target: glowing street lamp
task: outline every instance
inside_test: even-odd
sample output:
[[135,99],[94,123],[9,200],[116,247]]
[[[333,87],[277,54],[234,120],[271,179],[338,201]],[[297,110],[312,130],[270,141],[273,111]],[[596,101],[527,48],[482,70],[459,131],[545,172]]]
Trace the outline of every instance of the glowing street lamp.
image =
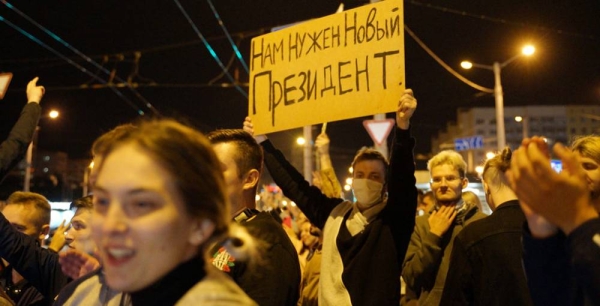
[[495,80],[494,93],[495,99],[496,121],[497,144],[499,151],[503,150],[506,145],[505,135],[504,118],[503,95],[501,80],[501,69],[505,67],[518,58],[522,56],[530,56],[535,52],[535,48],[531,45],[527,45],[523,47],[522,52],[501,63],[499,62],[494,62],[493,65],[484,65],[465,61],[461,62],[461,67],[465,69],[478,68],[485,69],[493,71]]
[[55,119],[59,117],[60,113],[56,110],[51,110],[48,115],[51,119]]

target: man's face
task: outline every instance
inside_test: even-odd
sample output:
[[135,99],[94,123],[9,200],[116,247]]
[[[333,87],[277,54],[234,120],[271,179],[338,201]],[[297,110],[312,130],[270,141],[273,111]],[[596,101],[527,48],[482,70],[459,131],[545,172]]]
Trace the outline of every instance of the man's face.
[[382,161],[378,160],[365,160],[358,162],[354,165],[353,172],[353,179],[368,179],[384,184],[385,182],[385,166]]
[[89,225],[92,210],[85,208],[79,208],[71,220],[71,227],[67,232],[65,237],[68,247],[72,249],[76,249],[88,253],[92,253],[95,249],[93,241],[91,239],[91,229]]
[[586,174],[586,179],[588,183],[588,187],[590,190],[592,197],[596,198],[600,197],[600,165],[594,159],[587,157],[581,155],[581,154],[577,152],[575,153],[579,158],[582,166]]
[[28,205],[12,204],[6,206],[2,212],[6,218],[13,226],[17,230],[23,233],[40,241],[41,242],[45,237],[46,233],[35,225],[35,221],[38,217],[38,213],[33,205]]
[[229,198],[231,206],[231,213],[234,215],[244,209],[243,195],[244,187],[243,181],[240,177],[238,168],[235,159],[237,147],[232,143],[223,142],[213,145],[213,148],[221,164],[223,171],[227,194]]
[[437,202],[442,205],[447,202],[457,202],[460,198],[462,194],[462,190],[468,183],[466,179],[460,177],[458,170],[453,165],[445,164],[434,166],[431,170],[431,181],[430,185]]

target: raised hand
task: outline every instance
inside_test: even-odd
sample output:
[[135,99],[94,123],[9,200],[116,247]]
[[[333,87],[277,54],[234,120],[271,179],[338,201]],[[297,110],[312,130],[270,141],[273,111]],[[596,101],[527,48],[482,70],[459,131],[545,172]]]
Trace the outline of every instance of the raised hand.
[[94,257],[82,251],[78,250],[68,250],[59,254],[59,262],[61,266],[62,271],[68,276],[74,279],[76,279],[93,271],[100,267],[100,262]]
[[430,228],[430,232],[436,236],[441,237],[447,232],[455,218],[457,214],[454,206],[442,206],[441,208],[431,214],[428,221]]
[[410,89],[406,89],[400,99],[396,113],[396,122],[398,127],[402,129],[408,129],[411,117],[416,109],[417,105],[417,101],[414,97],[413,91]]
[[329,150],[330,140],[328,137],[326,133],[322,133],[317,136],[317,137],[315,141],[315,147],[317,148],[317,152],[322,155],[325,154],[329,154]]
[[246,117],[243,123],[243,130],[245,131],[254,137],[257,142],[260,143],[266,140],[268,140],[267,139],[266,135],[259,135],[255,136],[254,134],[254,130],[251,118],[250,117]]
[[43,96],[45,92],[45,88],[42,86],[37,86],[37,82],[39,79],[39,77],[35,77],[34,79],[29,82],[26,89],[26,93],[28,101],[29,102],[31,102],[40,103]]
[[591,204],[585,173],[581,166],[576,154],[561,144],[556,144],[553,148],[553,152],[563,161],[563,169],[562,173],[557,173],[551,168],[548,156],[544,151],[544,144],[534,141],[524,141],[522,146],[512,154],[511,169],[508,175],[509,180],[513,189],[521,201],[525,203],[536,213],[543,217],[551,223],[556,225],[567,234],[584,222],[599,215]]
[[66,240],[65,233],[70,227],[70,223],[65,224],[66,220],[63,220],[62,222],[57,228],[54,234],[48,247],[48,248],[58,252],[63,248],[66,243]]

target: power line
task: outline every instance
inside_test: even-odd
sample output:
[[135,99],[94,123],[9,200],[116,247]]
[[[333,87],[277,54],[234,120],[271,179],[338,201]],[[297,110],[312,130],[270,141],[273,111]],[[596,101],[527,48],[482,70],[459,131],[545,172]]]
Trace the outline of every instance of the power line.
[[487,88],[477,84],[469,80],[460,74],[455,70],[447,64],[439,57],[421,40],[419,38],[405,23],[404,28],[405,30],[417,43],[422,48],[437,62],[445,69],[451,74],[466,84],[478,90],[489,93],[493,93],[494,91],[493,89]]
[[[231,83],[236,84],[236,81],[227,70],[218,56],[214,50],[199,30],[186,11],[182,6],[178,0],[174,0],[174,1],[188,22],[199,38],[203,43],[211,55],[217,63],[225,73]],[[235,88],[247,99],[248,95],[241,87],[236,85]]]
[[[54,54],[58,56],[72,65],[84,73],[89,75],[103,84],[108,84],[105,80],[93,74],[88,70],[84,67],[74,62],[62,54],[41,41],[23,29],[6,19],[0,14],[0,20],[27,37],[38,44]],[[108,87],[118,96],[126,102],[126,103],[137,111],[139,115],[144,115],[144,112],[140,109],[131,101],[127,98],[119,91],[114,87]]]
[[249,69],[242,56],[237,46],[233,41],[221,18],[213,4],[211,0],[207,0],[208,3],[220,26],[225,34],[233,49],[235,54],[241,63],[247,73],[249,73]]
[[[94,66],[99,69],[107,75],[112,76],[111,72],[106,69],[93,60],[89,57],[81,52],[65,41],[57,35],[43,26],[15,7],[11,4],[4,0],[0,0],[3,3],[12,10],[18,13],[18,14],[43,31],[51,37],[69,49]],[[130,86],[127,86],[134,95],[144,103],[146,107],[153,111],[155,114],[159,115],[159,113],[149,101],[143,97],[140,93]],[[115,74],[114,76],[116,80],[120,82],[124,82],[119,76]]]
[[457,15],[467,17],[488,21],[496,23],[511,25],[515,26],[531,28],[542,31],[551,32],[562,35],[567,35],[594,40],[598,39],[597,37],[591,34],[585,34],[557,29],[550,28],[542,26],[537,26],[525,23],[526,22],[520,22],[494,17],[484,15],[480,14],[468,13],[470,12],[435,5],[414,0],[407,0],[407,2],[416,6],[419,6]]

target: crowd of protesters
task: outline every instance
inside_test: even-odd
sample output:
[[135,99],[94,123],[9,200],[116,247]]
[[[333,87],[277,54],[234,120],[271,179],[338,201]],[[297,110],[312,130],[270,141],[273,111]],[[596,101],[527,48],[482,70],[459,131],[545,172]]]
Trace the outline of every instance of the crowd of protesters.
[[[443,151],[429,159],[430,189],[428,193],[417,191],[410,121],[418,105],[413,93],[409,88],[398,99],[393,139],[389,159],[376,149],[362,148],[353,159],[352,199],[344,199],[329,154],[329,138],[324,132],[315,139],[321,167],[313,182],[307,182],[265,135],[255,135],[252,120],[246,117],[241,129],[216,130],[206,135],[172,119],[153,119],[119,126],[98,138],[92,148],[96,166],[91,175],[92,194],[72,202],[73,219],[62,223],[47,249],[41,242],[49,233],[50,205],[44,195],[31,192],[14,192],[5,202],[0,215],[0,305],[600,305],[600,137],[592,135],[575,139],[570,148],[557,143],[551,152],[563,162],[563,172],[557,173],[550,165],[551,149],[542,137],[526,138],[516,150],[506,149],[484,163],[482,180],[486,203],[494,212],[487,217],[478,198],[467,193],[467,166],[461,155],[451,150]],[[40,102],[45,92],[36,77],[26,87],[27,103],[6,140],[0,144],[0,180],[23,158],[41,114]],[[264,168],[268,169],[277,186],[262,186],[259,181]]]

